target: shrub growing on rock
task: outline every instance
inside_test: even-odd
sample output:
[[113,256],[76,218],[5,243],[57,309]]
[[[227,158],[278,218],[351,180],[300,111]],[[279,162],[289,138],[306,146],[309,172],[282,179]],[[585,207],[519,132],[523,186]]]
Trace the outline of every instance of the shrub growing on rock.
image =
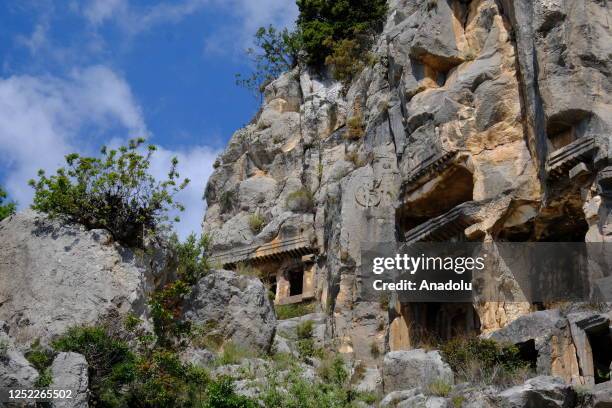
[[16,203],[11,201],[11,202],[4,203],[7,197],[7,193],[0,187],[0,221],[5,218],[15,213],[16,207]]
[[[75,327],[53,342],[54,350],[76,352],[84,355],[89,365],[89,373],[90,405],[101,407],[140,407],[145,408],[168,407],[249,408],[256,406],[253,400],[235,394],[231,378],[222,377],[212,380],[206,370],[189,364],[182,363],[174,350],[157,346],[139,347],[132,349],[124,339],[121,332],[115,332],[104,326],[92,326],[90,327]],[[145,341],[139,338],[141,344]]]
[[307,188],[303,187],[303,188],[289,194],[286,199],[286,207],[292,211],[301,212],[311,212],[314,208],[314,200],[313,195]]
[[263,228],[265,224],[265,220],[263,216],[258,213],[254,213],[249,216],[249,226],[252,232],[256,234],[260,232]]
[[128,145],[115,149],[102,148],[100,157],[85,157],[74,153],[66,156],[67,166],[57,170],[55,175],[47,177],[44,171],[40,169],[38,181],[30,180],[30,184],[35,190],[33,209],[46,213],[51,217],[62,217],[82,224],[89,228],[103,228],[108,230],[116,240],[128,246],[143,247],[145,236],[154,234],[167,227],[168,211],[172,209],[184,210],[183,206],[174,200],[175,195],[189,183],[188,179],[180,180],[177,170],[178,159],[174,158],[169,171],[167,180],[159,182],[149,173],[150,161],[156,147],[150,144],[145,154],[139,153],[144,139],[132,139]]
[[530,362],[522,358],[519,348],[514,345],[504,345],[491,340],[474,337],[472,338],[456,338],[444,343],[440,347],[443,357],[453,370],[462,380],[475,383],[482,382],[489,384],[511,385],[515,382],[522,382],[529,373]]

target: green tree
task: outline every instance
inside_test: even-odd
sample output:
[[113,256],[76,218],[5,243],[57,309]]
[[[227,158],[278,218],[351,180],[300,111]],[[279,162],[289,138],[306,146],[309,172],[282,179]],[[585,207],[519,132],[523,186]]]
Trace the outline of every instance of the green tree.
[[188,178],[181,181],[177,168],[178,160],[174,157],[166,181],[158,182],[149,172],[151,158],[157,147],[149,145],[145,153],[141,154],[144,138],[130,140],[128,145],[112,150],[102,147],[101,157],[85,157],[74,153],[66,156],[67,166],[57,170],[56,174],[48,177],[43,170],[39,170],[39,181],[30,180],[30,184],[35,190],[32,208],[47,214],[52,218],[59,217],[83,224],[88,228],[103,228],[108,230],[116,240],[128,246],[143,247],[145,237],[168,229],[168,211],[172,209],[184,210],[183,206],[174,199],[175,195],[189,183]]
[[0,221],[5,218],[15,213],[16,207],[16,203],[11,201],[5,203],[5,201],[7,197],[7,193],[0,186]]
[[307,54],[307,63],[312,66],[322,66],[326,61],[327,57],[334,54],[334,45],[346,39],[351,40],[359,40],[360,46],[363,50],[368,46],[373,34],[381,31],[387,10],[386,0],[297,0],[299,15],[297,25],[301,40],[301,45]]
[[296,65],[298,52],[300,47],[298,36],[287,29],[280,30],[270,25],[267,27],[260,27],[255,34],[255,48],[248,48],[246,52],[251,59],[254,65],[254,72],[249,76],[245,77],[240,74],[235,75],[237,84],[253,91],[259,94],[263,92],[266,85],[281,74],[289,70]]

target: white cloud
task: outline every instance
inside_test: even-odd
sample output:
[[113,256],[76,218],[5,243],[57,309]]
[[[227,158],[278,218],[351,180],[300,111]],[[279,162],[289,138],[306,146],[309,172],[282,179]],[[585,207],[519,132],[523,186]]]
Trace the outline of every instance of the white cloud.
[[152,6],[142,7],[137,7],[130,4],[128,0],[91,0],[86,2],[82,9],[82,13],[90,23],[96,26],[104,23],[108,21],[113,21],[118,24],[127,32],[131,34],[135,34],[149,29],[159,24],[168,23],[175,23],[192,14],[198,11],[210,1],[208,0],[186,0],[178,2],[162,2]]
[[288,27],[292,27],[297,17],[298,10],[294,0],[260,0],[256,1],[244,0],[216,0],[217,6],[222,8],[229,14],[237,18],[238,24],[231,24],[223,31],[206,40],[205,47],[206,50],[231,50],[235,51],[238,46],[240,51],[250,46],[253,40],[253,36],[258,28],[262,26],[273,25],[281,28]]
[[18,44],[22,45],[29,49],[30,53],[34,55],[34,54],[38,53],[40,49],[47,45],[48,41],[47,36],[48,36],[49,24],[46,19],[42,19],[42,21],[36,24],[32,33],[29,37],[27,36],[17,36],[16,40]]
[[127,1],[123,0],[91,0],[84,5],[83,10],[83,14],[91,24],[98,25],[115,16],[125,13],[127,9]]
[[[6,170],[5,185],[12,199],[16,199],[22,209],[31,203],[33,193],[27,182],[41,168],[51,172],[63,164],[64,155],[71,152],[93,153],[105,142],[139,135],[146,136],[148,132],[140,109],[126,81],[110,69],[102,66],[95,66],[80,70],[75,70],[66,78],[21,75],[0,79],[0,166]],[[178,228],[182,237],[191,230],[199,231],[204,208],[201,198],[206,181],[211,172],[216,153],[204,147],[195,147],[188,150],[175,152],[163,148],[158,151],[152,170],[157,177],[164,177],[169,167],[170,158],[175,155],[180,159],[179,170],[183,176],[193,180],[189,188],[182,192],[179,198],[187,207],[183,220]]]
[[293,25],[297,16],[297,7],[294,0],[189,0],[160,2],[148,7],[137,6],[126,0],[89,0],[82,8],[82,13],[92,25],[97,26],[107,22],[114,22],[129,35],[135,35],[153,28],[158,25],[169,23],[178,23],[183,19],[198,12],[215,11],[224,13],[228,17],[225,26],[205,40],[205,51],[219,53],[242,51],[250,45],[255,31],[261,26],[272,24],[278,27],[288,27]]
[[93,126],[98,129],[109,129],[111,125],[118,125],[130,132],[145,134],[146,130],[140,112],[125,82],[107,67],[95,66],[82,70],[74,71],[65,79],[48,76],[37,77],[24,75],[0,79],[0,152],[5,159],[0,164],[8,167],[7,187],[12,196],[23,205],[30,203],[33,191],[27,186],[27,180],[35,176],[38,169],[52,170],[60,165],[64,155],[72,151],[86,151],[91,147],[93,140],[82,137],[81,131],[87,127]]
[[166,180],[172,157],[177,157],[179,162],[178,169],[181,179],[189,178],[190,182],[184,190],[177,194],[176,200],[185,206],[185,211],[181,213],[173,213],[172,216],[177,215],[182,219],[175,227],[180,237],[185,237],[192,232],[199,233],[201,229],[201,224],[206,202],[202,199],[206,183],[213,170],[213,164],[219,152],[206,147],[194,147],[189,149],[174,151],[161,148],[156,151],[152,160],[151,173],[159,180]]

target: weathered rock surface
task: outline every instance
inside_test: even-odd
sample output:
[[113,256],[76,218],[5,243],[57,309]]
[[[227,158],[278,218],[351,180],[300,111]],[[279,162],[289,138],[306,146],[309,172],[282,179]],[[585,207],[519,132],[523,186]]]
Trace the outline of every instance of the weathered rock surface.
[[39,376],[37,370],[29,363],[21,352],[14,344],[12,340],[7,333],[8,326],[2,321],[0,321],[0,388],[32,388]]
[[312,337],[317,347],[322,347],[325,343],[325,338],[326,320],[327,316],[323,313],[313,313],[289,319],[278,320],[277,325],[277,334],[291,341],[298,341],[298,335],[297,330],[298,326],[307,322],[312,322]]
[[72,391],[72,398],[54,401],[53,406],[57,408],[88,408],[88,385],[89,381],[88,372],[88,364],[83,355],[77,353],[67,352],[69,353],[62,352],[56,356],[51,366],[52,381],[50,388]]
[[524,384],[510,388],[501,392],[497,398],[499,406],[506,408],[517,408],[540,407],[560,408],[573,407],[575,402],[575,393],[570,385],[565,384],[563,380],[555,377],[544,376],[540,376],[527,380]]
[[393,391],[384,397],[380,404],[381,408],[389,407],[406,408],[420,407],[427,408],[447,408],[449,402],[446,398],[431,396],[427,396],[422,393],[420,388],[401,391]]
[[221,338],[223,342],[231,341],[237,345],[256,351],[268,352],[271,347],[277,323],[275,314],[266,289],[260,280],[255,278],[239,275],[234,272],[225,270],[212,270],[196,284],[191,293],[184,303],[184,319],[195,325],[205,328],[209,335]]
[[0,319],[4,319],[10,328],[10,335],[19,346],[27,345],[36,339],[45,342],[54,335],[60,334],[73,325],[92,324],[111,311],[130,312],[140,316],[146,313],[148,296],[159,284],[163,284],[171,272],[162,254],[139,257],[132,251],[113,243],[108,232],[101,230],[88,231],[77,225],[66,225],[56,221],[50,221],[43,216],[28,210],[0,221]]
[[363,373],[357,382],[355,382],[354,389],[359,392],[379,393],[382,391],[383,381],[380,369],[366,367],[363,371]]
[[189,347],[180,353],[180,359],[183,363],[187,363],[202,367],[207,367],[212,365],[216,359],[216,355],[209,350],[191,347]]
[[388,392],[420,387],[426,389],[435,379],[446,383],[452,385],[454,381],[453,373],[450,367],[442,359],[441,354],[437,351],[426,351],[422,349],[416,349],[408,351],[395,351],[385,354],[383,361],[383,389]]

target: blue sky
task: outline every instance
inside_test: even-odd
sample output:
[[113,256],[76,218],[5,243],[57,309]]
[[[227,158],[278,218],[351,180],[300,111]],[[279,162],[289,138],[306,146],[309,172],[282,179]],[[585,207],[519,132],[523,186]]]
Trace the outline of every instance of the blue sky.
[[172,156],[178,156],[181,175],[193,179],[192,185],[178,197],[187,207],[177,228],[182,236],[192,230],[197,231],[205,208],[201,196],[214,159],[235,130],[248,122],[257,109],[259,101],[248,91],[235,85],[235,73],[248,73],[250,66],[243,50],[250,46],[253,33],[261,25],[292,25],[298,12],[294,0],[170,0],[163,1],[109,0],[8,0],[0,3],[0,156],[0,182],[23,209],[31,203],[32,192],[27,182],[40,167],[52,171],[62,164],[64,155],[74,151],[91,155],[103,144],[116,144],[142,134],[161,147],[152,168],[155,174],[163,178]]

